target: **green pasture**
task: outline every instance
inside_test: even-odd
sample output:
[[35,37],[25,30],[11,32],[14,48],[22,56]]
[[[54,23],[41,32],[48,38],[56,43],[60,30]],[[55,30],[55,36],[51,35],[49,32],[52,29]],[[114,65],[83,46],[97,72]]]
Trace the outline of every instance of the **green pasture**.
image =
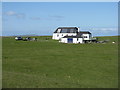
[[[98,40],[104,40],[109,39],[109,43],[103,43],[81,44],[68,44],[60,43],[56,40],[52,40],[50,36],[38,36],[38,41],[16,41],[15,42],[14,37],[3,37],[2,42],[2,87],[5,88],[117,88],[118,86],[118,43],[117,36],[105,37],[98,37]],[[117,42],[113,44],[112,41],[113,41]],[[48,39],[45,38],[48,37]]]

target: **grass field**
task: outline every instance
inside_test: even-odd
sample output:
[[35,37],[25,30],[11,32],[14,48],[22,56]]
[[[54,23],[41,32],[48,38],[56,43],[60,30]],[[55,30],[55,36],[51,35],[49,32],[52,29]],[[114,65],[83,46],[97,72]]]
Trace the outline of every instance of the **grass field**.
[[[118,86],[118,43],[117,38],[116,36],[113,36],[109,37],[99,37],[99,40],[103,40],[110,39],[109,43],[104,44],[100,43],[86,44],[66,44],[60,43],[57,41],[49,39],[50,40],[45,40],[46,37],[38,37],[39,40],[35,42],[36,41],[16,41],[15,42],[14,37],[3,37],[2,50],[3,48],[2,55],[3,73],[2,84],[3,88],[117,88]],[[111,43],[112,41],[116,41],[116,43],[115,44]]]

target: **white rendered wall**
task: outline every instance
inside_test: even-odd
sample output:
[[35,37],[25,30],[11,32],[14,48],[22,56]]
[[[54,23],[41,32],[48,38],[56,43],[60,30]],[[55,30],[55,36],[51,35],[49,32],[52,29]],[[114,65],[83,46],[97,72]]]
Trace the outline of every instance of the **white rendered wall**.
[[[83,34],[83,39],[86,40],[91,40],[91,35],[89,34]],[[84,38],[84,36],[87,36],[87,38]]]
[[76,36],[78,34],[76,33],[53,33],[53,35],[52,39],[58,40],[65,36]]
[[67,38],[62,38],[61,37],[60,42],[65,43],[67,43]]
[[73,43],[77,43],[77,38],[73,38]]
[[[83,43],[83,39],[82,38],[78,38],[78,41],[77,38],[73,38],[73,43]],[[64,43],[68,43],[68,38],[62,38],[61,37],[60,42]]]
[[78,43],[83,43],[83,38],[78,38],[78,42],[77,40]]
[[73,43],[83,43],[83,39],[82,38],[78,38],[77,40],[77,38],[73,38]]

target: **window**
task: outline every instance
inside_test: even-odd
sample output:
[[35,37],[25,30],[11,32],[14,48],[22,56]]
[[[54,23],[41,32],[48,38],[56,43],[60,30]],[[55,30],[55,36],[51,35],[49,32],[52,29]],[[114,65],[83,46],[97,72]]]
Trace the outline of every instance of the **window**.
[[84,38],[87,38],[87,36],[84,36]]
[[78,42],[78,37],[77,40]]
[[67,29],[63,29],[62,28],[61,33],[67,33]]
[[75,29],[69,29],[70,31],[70,33],[75,33]]
[[67,28],[65,28],[61,30],[61,33],[77,33],[77,29]]
[[57,36],[58,37],[59,37],[58,33]]
[[59,29],[58,28],[57,33],[60,33],[61,29]]

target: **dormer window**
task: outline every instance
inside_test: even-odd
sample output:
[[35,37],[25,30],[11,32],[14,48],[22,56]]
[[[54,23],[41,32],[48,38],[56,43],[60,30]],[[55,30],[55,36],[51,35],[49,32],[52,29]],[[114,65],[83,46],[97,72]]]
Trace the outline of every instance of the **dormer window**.
[[61,33],[67,33],[67,30],[69,29],[62,29]]
[[57,33],[60,33],[61,29],[58,29]]

